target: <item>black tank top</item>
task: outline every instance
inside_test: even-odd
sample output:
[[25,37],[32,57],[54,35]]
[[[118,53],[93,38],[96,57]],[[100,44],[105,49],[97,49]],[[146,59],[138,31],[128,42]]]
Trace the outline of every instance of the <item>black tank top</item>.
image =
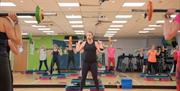
[[92,63],[97,62],[96,59],[96,48],[94,40],[92,44],[88,44],[87,40],[86,43],[84,47],[84,57],[85,55],[84,61],[88,63]]
[[9,54],[10,49],[8,45],[8,38],[6,34],[7,33],[1,32],[0,33],[0,51],[4,51],[5,49]]
[[53,56],[57,56],[59,53],[59,51],[54,51],[53,49]]
[[74,51],[72,50],[68,50],[68,56],[73,56],[74,55]]

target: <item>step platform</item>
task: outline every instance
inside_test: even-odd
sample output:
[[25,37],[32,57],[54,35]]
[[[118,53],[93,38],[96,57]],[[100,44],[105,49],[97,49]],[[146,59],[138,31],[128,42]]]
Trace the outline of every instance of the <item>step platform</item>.
[[144,79],[150,81],[156,80],[157,79],[163,81],[170,81],[171,80],[172,82],[172,79],[170,75],[164,74],[160,74],[162,75],[144,75]]
[[[73,84],[80,84],[81,80],[79,79],[72,79],[71,82]],[[94,82],[94,80],[92,79],[86,79],[86,83],[88,83],[93,84]],[[102,81],[100,80],[98,80],[100,85],[101,83],[102,85]]]
[[38,78],[44,80],[51,79],[53,77],[62,78],[66,78],[68,76],[65,74],[49,74],[51,75],[47,74],[44,74],[42,75]]
[[[65,89],[67,90],[65,91],[80,91],[80,86],[74,85],[66,85]],[[90,91],[97,91],[96,88],[94,85],[87,85],[82,88],[84,89],[90,89]],[[99,85],[99,90],[98,91],[104,91],[104,87],[105,89],[104,85]]]

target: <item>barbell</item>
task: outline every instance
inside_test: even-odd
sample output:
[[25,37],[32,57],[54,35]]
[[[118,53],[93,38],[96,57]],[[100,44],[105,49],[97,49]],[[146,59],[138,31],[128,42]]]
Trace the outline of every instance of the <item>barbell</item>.
[[[153,13],[156,12],[162,12],[163,13],[169,11],[166,9],[154,9],[153,4],[151,0],[149,0],[147,4],[147,8],[146,6],[147,9],[146,10],[138,9],[132,9],[132,12],[145,12],[144,17],[144,18],[148,18],[148,21],[152,21],[151,20],[153,16]],[[180,12],[180,10],[176,10],[175,12]]]
[[[36,12],[26,12],[20,13],[16,13],[17,16],[35,16],[36,20],[38,24],[42,22],[41,21],[44,19],[44,16],[57,16],[57,13],[45,13],[44,14],[43,9],[41,9],[37,4],[35,11]],[[8,13],[6,12],[0,12],[0,16],[8,16]]]

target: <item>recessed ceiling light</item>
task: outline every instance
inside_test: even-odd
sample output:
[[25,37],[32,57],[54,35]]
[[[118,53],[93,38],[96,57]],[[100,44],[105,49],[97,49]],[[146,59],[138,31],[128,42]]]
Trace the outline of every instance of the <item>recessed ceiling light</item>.
[[117,33],[117,31],[106,31],[106,33]]
[[161,27],[161,25],[147,25],[150,27]]
[[0,6],[8,7],[12,7],[16,6],[14,3],[10,2],[0,2]]
[[139,31],[139,33],[149,33],[149,31]]
[[144,28],[144,30],[155,30],[155,28]]
[[112,21],[112,23],[127,23],[127,21]]
[[119,18],[132,18],[132,15],[117,15],[114,17]]
[[72,27],[85,27],[82,25],[72,25]]
[[54,31],[43,31],[41,32],[48,33],[54,33]]
[[31,16],[16,16],[19,18],[34,18]]
[[123,27],[123,25],[110,25],[110,27]]
[[47,26],[42,25],[32,25],[32,27],[39,28],[43,28]]
[[108,28],[108,30],[121,30],[118,28]]
[[49,28],[38,28],[38,30],[52,30]]
[[69,21],[70,24],[82,24],[82,21]]
[[79,15],[66,15],[66,18],[70,19],[81,18],[83,17]]
[[145,2],[125,2],[123,5],[123,7],[140,7],[144,6]]
[[30,23],[33,24],[33,23],[37,24],[37,21],[27,20],[23,21],[26,23]]
[[81,5],[78,3],[58,3],[60,7],[79,7]]

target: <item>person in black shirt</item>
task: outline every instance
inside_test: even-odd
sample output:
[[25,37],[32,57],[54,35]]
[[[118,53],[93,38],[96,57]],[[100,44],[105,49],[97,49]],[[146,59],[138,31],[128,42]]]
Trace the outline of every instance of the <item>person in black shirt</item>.
[[22,51],[18,50],[22,47],[22,39],[20,27],[18,23],[18,19],[16,14],[14,13],[9,13],[8,16],[4,17],[0,17],[0,91],[13,91],[13,78],[12,74],[11,69],[9,58],[9,54],[10,50],[16,55],[22,52]]
[[92,74],[92,76],[96,86],[96,89],[99,90],[98,84],[99,85],[97,76],[98,74],[97,70],[97,66],[96,53],[97,53],[101,52],[100,47],[102,43],[99,43],[93,40],[93,33],[89,31],[89,32],[86,33],[86,41],[85,41],[81,43],[81,41],[78,41],[77,45],[76,43],[76,51],[78,52],[82,50],[84,50],[84,61],[82,67],[82,77],[80,87],[81,91],[83,90],[83,86],[85,85],[85,81],[87,76],[88,71],[90,70]]
[[60,54],[60,50],[56,44],[53,45],[52,58],[50,70],[50,74],[54,73],[53,72],[53,69],[55,62],[57,67],[58,73],[60,73],[60,68],[59,70],[60,65],[59,58],[58,58]]

